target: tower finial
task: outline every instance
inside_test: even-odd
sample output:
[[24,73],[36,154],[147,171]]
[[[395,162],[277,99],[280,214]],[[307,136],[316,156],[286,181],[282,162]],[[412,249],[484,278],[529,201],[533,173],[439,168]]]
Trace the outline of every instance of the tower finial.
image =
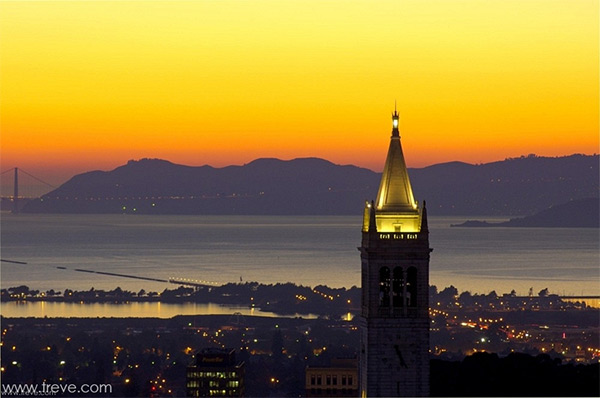
[[371,201],[370,211],[369,216],[370,217],[369,222],[369,226],[368,231],[371,232],[377,232],[376,218],[375,209],[375,205],[374,201]]
[[421,224],[420,231],[423,232],[429,232],[428,227],[427,211],[426,206],[426,202],[424,199],[423,204],[421,220]]
[[395,106],[394,111],[392,115],[393,128],[392,133],[392,137],[399,137],[399,116],[397,110],[397,105],[395,100]]

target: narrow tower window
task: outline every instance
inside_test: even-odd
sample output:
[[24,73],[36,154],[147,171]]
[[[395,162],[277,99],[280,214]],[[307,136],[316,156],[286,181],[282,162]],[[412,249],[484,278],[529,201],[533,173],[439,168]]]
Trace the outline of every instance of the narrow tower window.
[[407,302],[409,307],[416,307],[417,303],[417,269],[414,267],[409,267],[407,273]]
[[380,270],[380,303],[379,303],[381,307],[389,307],[390,303],[390,269],[387,267],[382,267]]
[[393,273],[393,281],[392,285],[393,297],[393,307],[404,307],[404,295],[403,291],[404,287],[404,282],[403,267],[395,267]]

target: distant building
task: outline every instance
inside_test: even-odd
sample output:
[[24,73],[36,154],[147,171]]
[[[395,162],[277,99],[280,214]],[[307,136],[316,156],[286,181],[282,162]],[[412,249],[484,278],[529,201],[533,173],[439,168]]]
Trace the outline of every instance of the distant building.
[[356,359],[333,359],[330,367],[310,367],[306,368],[306,376],[305,383],[306,397],[358,397],[358,366]]
[[428,311],[429,265],[430,253],[427,218],[425,203],[420,207],[414,199],[400,140],[398,112],[394,111],[392,118],[393,126],[390,144],[376,201],[366,204],[363,219],[361,253],[362,303],[360,321],[361,334],[360,357],[360,396],[429,396],[429,316]]
[[243,397],[245,392],[244,383],[245,370],[243,362],[237,362],[235,356],[235,350],[211,348],[202,350],[196,354],[195,361],[192,365],[187,367],[186,382],[187,397]]

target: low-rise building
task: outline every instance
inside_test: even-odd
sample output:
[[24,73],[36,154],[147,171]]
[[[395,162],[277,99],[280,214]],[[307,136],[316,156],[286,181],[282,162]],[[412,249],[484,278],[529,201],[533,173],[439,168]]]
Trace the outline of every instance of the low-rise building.
[[187,397],[243,397],[245,392],[244,383],[245,370],[244,367],[244,362],[237,362],[235,356],[235,350],[231,349],[226,349],[208,348],[200,351],[196,354],[194,364],[187,367],[186,382]]
[[358,397],[358,365],[356,359],[333,359],[330,367],[306,367],[306,374],[305,385],[306,391],[306,397]]

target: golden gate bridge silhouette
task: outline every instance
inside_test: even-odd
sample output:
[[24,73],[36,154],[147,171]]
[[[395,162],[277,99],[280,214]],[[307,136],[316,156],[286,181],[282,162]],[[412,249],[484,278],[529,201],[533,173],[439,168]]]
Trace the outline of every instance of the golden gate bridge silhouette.
[[[41,196],[40,192],[57,188],[51,184],[20,168],[14,167],[0,173],[0,178],[8,173],[13,172],[12,195],[4,192],[0,196],[2,203],[2,209],[9,208],[13,213],[18,214],[27,201],[40,198]],[[24,191],[20,183],[21,173],[27,177],[36,181],[37,185],[30,184],[26,184]],[[11,186],[8,184],[2,184],[2,189],[9,187]]]
[[[12,194],[5,195],[4,192],[0,197],[2,205],[2,210],[9,208],[13,214],[18,214],[26,202],[32,200],[40,198],[44,194],[38,194],[44,190],[57,188],[51,184],[20,168],[14,167],[0,173],[0,177],[8,174],[12,171],[13,175]],[[117,277],[168,283],[191,287],[195,289],[220,286],[218,283],[202,280],[188,278],[172,277],[165,279],[102,271],[76,268],[72,268],[73,271],[101,275]],[[20,189],[20,183],[21,173],[37,182],[37,186],[27,185],[28,188],[25,194]],[[0,262],[5,263],[19,265],[27,265],[27,262],[7,259],[0,259]],[[67,270],[68,267],[58,266],[52,268]],[[2,184],[2,188],[10,188],[10,184]]]

